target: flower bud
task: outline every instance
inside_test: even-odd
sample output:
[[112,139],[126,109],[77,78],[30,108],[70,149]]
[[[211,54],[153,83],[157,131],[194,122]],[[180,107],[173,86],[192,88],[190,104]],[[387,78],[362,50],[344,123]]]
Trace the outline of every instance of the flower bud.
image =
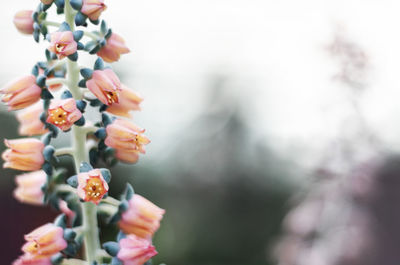
[[90,201],[96,204],[98,204],[106,193],[108,192],[109,187],[102,174],[100,169],[94,169],[88,172],[78,173],[78,182],[77,193],[79,197],[85,201]]
[[63,230],[62,228],[51,223],[48,223],[36,229],[30,233],[24,236],[26,241],[27,241],[22,248],[23,251],[28,254],[35,257],[37,259],[50,257],[55,254],[61,251],[67,247],[67,243],[63,237]]
[[122,90],[120,81],[116,74],[110,69],[106,69],[102,70],[97,70],[93,71],[92,78],[85,83],[87,87],[101,102],[107,105],[111,105],[111,104],[119,102],[119,92]]
[[15,182],[16,180],[17,187],[14,191],[14,197],[22,203],[37,205],[42,205],[44,198],[44,194],[42,190],[42,186],[46,183],[47,177],[46,173],[42,170],[36,171],[16,176]]
[[81,11],[84,14],[90,19],[94,21],[99,19],[100,16],[103,11],[106,10],[107,6],[104,4],[104,0],[83,0]]
[[124,265],[142,265],[152,257],[158,254],[154,247],[149,240],[144,239],[138,237],[134,235],[128,235],[127,237],[122,239],[119,241],[120,249],[117,255],[118,259],[122,261]]
[[0,94],[4,94],[2,101],[8,105],[8,110],[16,110],[24,108],[33,104],[39,100],[41,93],[42,89],[36,84],[36,77],[33,75],[28,75],[13,81],[9,83],[4,87],[0,90]]
[[143,100],[141,97],[124,85],[122,85],[122,89],[120,93],[119,102],[112,103],[107,109],[106,111],[113,114],[118,116],[131,117],[129,113],[130,111],[135,110],[140,110],[140,106],[139,105]]
[[72,97],[67,99],[59,100],[52,100],[51,104],[48,110],[48,115],[47,122],[53,124],[62,130],[65,131],[71,128],[74,123],[79,120],[82,116],[81,111],[77,108],[75,100]]
[[32,34],[34,30],[33,26],[34,22],[32,17],[33,11],[31,10],[21,10],[16,13],[13,20],[14,24],[19,32],[23,33],[24,34]]
[[106,145],[115,149],[116,149],[116,157],[122,161],[129,163],[133,163],[137,161],[139,153],[145,153],[144,145],[145,145],[151,142],[147,137],[142,134],[145,130],[140,128],[129,121],[120,119],[115,119],[111,124],[106,127],[107,135],[105,142]]
[[106,44],[106,45],[101,48],[97,53],[98,56],[102,58],[105,62],[111,63],[119,60],[121,54],[125,54],[130,52],[129,48],[125,45],[125,42],[122,37],[114,33],[113,32],[109,39],[107,39]]
[[61,59],[67,56],[74,54],[77,50],[77,44],[71,31],[56,31],[51,34],[51,40],[50,45],[48,48],[48,50],[56,54],[57,54],[58,58]]
[[163,217],[165,210],[160,208],[145,198],[139,195],[135,194],[129,201],[129,206],[128,210],[123,213],[119,225],[120,229],[126,234],[134,234],[139,237],[143,238],[148,239],[152,238],[153,234],[157,231],[160,225],[160,222]]
[[38,259],[31,255],[27,254],[20,256],[19,258],[12,263],[12,265],[52,265],[51,260],[50,258],[42,258]]
[[9,148],[3,152],[2,157],[5,162],[3,165],[3,168],[10,168],[27,171],[32,171],[39,170],[44,162],[44,158],[42,153],[44,148],[44,144],[40,140],[33,138],[24,138],[20,139],[10,140],[5,139],[4,141],[5,145]]
[[41,104],[37,104],[32,106],[31,106],[21,111],[16,114],[16,117],[20,124],[19,129],[19,134],[22,135],[26,136],[41,135],[47,132],[48,131],[44,126],[40,119],[40,116],[43,112],[43,105]]

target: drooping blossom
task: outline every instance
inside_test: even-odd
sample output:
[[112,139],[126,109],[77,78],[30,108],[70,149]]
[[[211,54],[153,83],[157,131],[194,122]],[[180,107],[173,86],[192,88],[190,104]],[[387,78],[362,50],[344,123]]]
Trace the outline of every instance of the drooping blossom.
[[76,213],[69,208],[67,202],[63,201],[65,200],[60,200],[59,205],[60,211],[66,215],[68,222],[69,225],[71,225],[73,221],[76,216]]
[[126,234],[134,234],[139,237],[147,239],[150,239],[160,226],[160,222],[163,217],[165,210],[160,208],[145,198],[139,195],[135,194],[129,201],[129,207],[122,215],[119,225],[120,229]]
[[48,223],[36,229],[29,234],[25,235],[25,239],[27,242],[23,245],[22,250],[26,253],[38,259],[50,257],[55,254],[61,251],[67,247],[67,243],[63,237],[63,229],[51,223]]
[[19,258],[12,263],[12,265],[52,265],[51,259],[49,258],[40,258],[38,259],[31,255],[27,254],[20,256]]
[[86,82],[87,87],[101,102],[107,105],[110,105],[114,103],[118,103],[120,98],[119,94],[122,89],[121,87],[121,83],[119,79],[115,73],[110,69],[107,68],[103,70],[95,70],[92,75],[91,79]]
[[106,127],[107,136],[105,140],[105,144],[110,147],[117,149],[115,154],[117,158],[124,162],[133,163],[137,161],[139,157],[139,153],[145,154],[145,149],[144,145],[150,143],[150,140],[142,134],[146,131],[140,128],[134,124],[127,120],[116,119],[111,124]]
[[51,38],[50,45],[48,48],[48,50],[56,54],[57,54],[58,58],[61,59],[67,56],[74,54],[77,50],[77,43],[74,39],[73,33],[70,31],[57,31],[52,33],[51,34]]
[[14,24],[19,32],[23,33],[24,34],[32,34],[34,30],[33,26],[34,22],[32,17],[33,11],[31,10],[21,10],[16,13],[13,20]]
[[8,105],[8,110],[16,110],[24,108],[33,104],[39,101],[42,89],[36,84],[36,77],[33,75],[28,75],[13,81],[9,83],[4,87],[0,90],[0,94],[4,94],[3,95],[2,101]]
[[41,104],[35,104],[35,105],[28,107],[25,109],[21,111],[16,114],[16,117],[20,124],[19,129],[19,134],[22,135],[26,136],[41,135],[47,132],[48,131],[44,126],[40,119],[40,116],[43,112],[43,105]]
[[44,194],[42,190],[42,186],[46,183],[47,177],[46,173],[42,170],[36,171],[16,176],[15,181],[18,187],[14,191],[14,196],[19,202],[26,203],[36,205],[42,205],[44,198]]
[[117,61],[120,59],[121,54],[125,54],[130,52],[129,48],[125,45],[125,42],[123,38],[117,34],[116,33],[112,33],[112,34],[108,40],[107,38],[106,45],[101,48],[97,53],[97,55],[107,62],[110,63]]
[[32,171],[39,170],[44,162],[44,158],[42,153],[44,148],[44,144],[40,140],[33,138],[24,138],[20,139],[8,140],[6,138],[4,141],[5,145],[9,148],[3,152],[2,157],[5,162],[3,165],[3,168],[10,168],[27,171]]
[[81,11],[84,14],[90,19],[94,21],[98,20],[102,12],[106,10],[107,6],[104,4],[104,0],[83,0]]
[[106,111],[115,115],[120,116],[127,117],[131,117],[130,113],[128,112],[135,110],[140,110],[140,103],[144,100],[139,95],[134,92],[124,85],[122,83],[122,89],[120,93],[119,102],[112,103],[107,109]]
[[149,240],[137,237],[136,235],[128,235],[127,237],[120,240],[119,243],[120,249],[117,255],[118,259],[122,261],[124,265],[143,265],[147,261],[154,256],[158,254],[154,247]]
[[79,120],[82,116],[81,111],[77,108],[75,100],[72,97],[67,99],[57,100],[52,100],[52,101],[48,110],[48,116],[46,122],[53,124],[62,130],[65,131],[71,128],[74,123]]
[[54,0],[41,0],[42,3],[47,5],[51,4]]
[[106,193],[108,192],[109,187],[102,174],[99,169],[94,169],[90,171],[78,174],[78,182],[77,193],[79,197],[85,201],[90,202],[88,201],[98,204]]

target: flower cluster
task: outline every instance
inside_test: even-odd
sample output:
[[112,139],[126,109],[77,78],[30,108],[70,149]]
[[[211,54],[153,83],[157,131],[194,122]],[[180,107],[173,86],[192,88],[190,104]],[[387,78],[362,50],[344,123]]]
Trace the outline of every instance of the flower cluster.
[[[29,138],[9,139],[3,140],[8,149],[1,154],[4,161],[3,167],[23,171],[15,177],[16,186],[13,195],[20,202],[38,206],[49,205],[61,213],[54,222],[40,226],[25,236],[26,243],[21,248],[23,253],[13,265],[82,264],[142,265],[158,253],[152,243],[153,235],[158,230],[165,211],[140,195],[135,194],[130,183],[119,199],[109,196],[111,173],[109,169],[99,167],[100,163],[111,167],[119,161],[126,163],[136,163],[150,141],[144,134],[145,130],[131,122],[132,112],[141,110],[142,97],[122,83],[110,66],[105,64],[118,61],[122,55],[130,52],[123,38],[111,30],[100,16],[107,8],[103,0],[36,0],[39,6],[34,10],[24,10],[16,13],[13,22],[19,32],[32,36],[36,42],[49,41],[44,60],[36,63],[30,73],[18,78],[1,88],[2,100],[8,107],[8,111],[17,111],[16,116],[20,124],[18,134]],[[116,225],[120,231],[115,240],[100,245],[98,218],[103,218],[105,222]],[[71,177],[66,174],[67,170],[60,168],[58,157],[70,155],[77,173]],[[56,148],[51,142],[65,132],[71,132],[71,146]],[[93,67],[86,67],[78,64],[80,55],[85,52],[96,57]],[[47,19],[47,13],[52,9],[60,15],[65,14],[65,22],[59,23]],[[90,109],[101,113],[101,120],[88,120],[85,113]],[[92,31],[86,30],[91,25],[99,29]]]

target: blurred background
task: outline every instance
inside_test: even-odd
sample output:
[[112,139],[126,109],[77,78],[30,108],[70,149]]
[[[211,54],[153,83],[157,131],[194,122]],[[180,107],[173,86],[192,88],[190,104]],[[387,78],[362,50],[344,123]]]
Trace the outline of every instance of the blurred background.
[[[107,2],[108,8],[102,16],[113,30],[124,38],[132,52],[113,65],[121,80],[145,98],[141,112],[134,114],[134,122],[147,130],[146,135],[153,141],[135,166],[119,164],[113,168],[112,195],[121,192],[128,180],[136,191],[167,211],[155,238],[155,244],[159,253],[153,264],[182,265],[377,265],[397,265],[400,258],[400,212],[396,204],[400,201],[400,158],[397,154],[400,148],[399,103],[400,36],[398,32],[400,3],[394,0],[281,0],[203,0],[137,1],[115,0]],[[51,221],[57,213],[45,208],[22,205],[13,199],[14,177],[18,172],[1,170],[0,210],[2,214],[0,232],[3,237],[0,252],[4,264],[10,264],[20,253],[23,235],[46,221]],[[20,0],[6,3],[7,7],[0,9],[0,70],[0,85],[29,72],[36,61],[43,60],[46,43],[36,44],[31,37],[20,35],[12,24],[14,13],[22,9],[34,9],[39,1]],[[1,138],[16,138],[18,125],[14,117],[2,105],[0,114]],[[62,159],[62,165],[71,167],[70,159]],[[57,144],[66,145],[69,137],[65,136]],[[92,65],[94,59],[84,58],[85,64]]]

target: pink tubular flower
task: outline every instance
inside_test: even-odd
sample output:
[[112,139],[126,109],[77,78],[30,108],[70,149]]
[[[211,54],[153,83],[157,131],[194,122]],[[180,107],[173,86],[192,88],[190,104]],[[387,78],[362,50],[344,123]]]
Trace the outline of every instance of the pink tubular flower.
[[76,213],[69,208],[67,202],[60,200],[59,205],[60,211],[65,214],[68,220],[69,225],[71,225],[76,215]]
[[32,256],[36,259],[40,259],[50,257],[55,254],[61,251],[67,247],[67,243],[63,237],[63,229],[51,223],[48,223],[36,229],[29,234],[25,235],[25,239],[27,242],[23,245],[22,249],[27,255]]
[[117,255],[118,259],[122,261],[124,265],[142,265],[152,257],[158,254],[154,247],[149,240],[144,239],[138,237],[134,235],[128,235],[127,237],[122,239],[119,241],[120,249]]
[[9,140],[5,139],[4,141],[5,145],[9,148],[3,152],[2,157],[5,162],[3,165],[3,168],[11,168],[19,170],[30,171],[34,171],[40,169],[44,161],[43,154],[44,144],[40,140],[33,138],[24,138],[22,139]]
[[113,33],[112,34],[109,39],[107,39],[106,45],[101,48],[97,53],[97,55],[103,59],[105,61],[109,63],[114,62],[119,60],[121,54],[125,54],[130,52],[129,48],[125,45],[125,42],[122,37],[117,34]]
[[41,0],[42,3],[47,5],[51,4],[54,0]]
[[129,206],[128,210],[123,213],[119,225],[120,229],[126,234],[134,234],[139,237],[147,239],[150,239],[160,226],[160,222],[163,217],[165,210],[160,208],[145,198],[139,195],[135,194],[129,201]]
[[96,204],[98,204],[106,193],[108,192],[109,187],[107,183],[104,179],[99,169],[94,169],[88,172],[78,174],[78,182],[77,193],[79,197],[85,201],[90,201]]
[[106,111],[115,115],[127,117],[131,117],[132,116],[128,113],[132,110],[140,110],[140,106],[139,105],[143,100],[143,99],[124,85],[122,85],[122,89],[120,93],[120,99],[118,103],[113,103],[108,107]]
[[33,11],[31,10],[21,10],[16,13],[13,20],[14,24],[19,32],[23,33],[24,34],[32,34],[34,30],[33,26],[34,22],[32,17]]
[[99,19],[100,16],[103,11],[106,10],[107,6],[104,4],[104,0],[83,0],[83,4],[81,10],[81,12],[87,16],[88,16],[88,18],[94,21]]
[[39,100],[42,89],[36,84],[36,77],[33,75],[28,75],[13,81],[8,84],[0,90],[0,94],[4,94],[2,101],[8,105],[8,110],[16,110],[24,108],[33,104]]
[[41,135],[47,132],[49,130],[45,129],[44,125],[40,120],[40,116],[43,112],[43,108],[42,104],[36,104],[38,105],[31,106],[20,112],[16,114],[17,120],[18,120],[20,124],[19,129],[19,134],[22,135],[30,136],[35,135]]
[[147,137],[142,134],[145,130],[140,128],[129,121],[120,119],[115,119],[111,124],[106,127],[107,136],[105,140],[105,144],[110,147],[116,149],[116,157],[122,161],[129,163],[133,163],[137,161],[139,153],[145,153],[144,145],[145,145],[151,142]]
[[34,256],[26,254],[19,257],[19,258],[12,263],[12,265],[52,265],[51,259],[49,258],[44,258],[36,259]]
[[107,105],[111,105],[111,104],[119,102],[119,92],[122,90],[120,81],[116,74],[110,69],[106,69],[102,70],[95,70],[92,75],[92,78],[85,83],[87,87],[101,102]]
[[73,33],[70,31],[56,31],[51,34],[51,42],[49,48],[48,46],[48,50],[56,54],[57,54],[58,58],[61,59],[65,57],[75,53],[77,50],[77,44],[75,40],[74,41]]
[[47,175],[43,170],[37,171],[28,173],[16,176],[15,182],[16,180],[17,187],[14,191],[14,197],[19,201],[23,203],[31,204],[36,205],[42,205],[44,198],[44,194],[42,190],[42,186],[46,183]]
[[67,99],[59,100],[52,100],[51,104],[48,110],[48,115],[47,122],[53,124],[62,130],[65,131],[71,128],[73,124],[81,118],[82,114],[78,108],[77,108],[75,100],[72,97]]

